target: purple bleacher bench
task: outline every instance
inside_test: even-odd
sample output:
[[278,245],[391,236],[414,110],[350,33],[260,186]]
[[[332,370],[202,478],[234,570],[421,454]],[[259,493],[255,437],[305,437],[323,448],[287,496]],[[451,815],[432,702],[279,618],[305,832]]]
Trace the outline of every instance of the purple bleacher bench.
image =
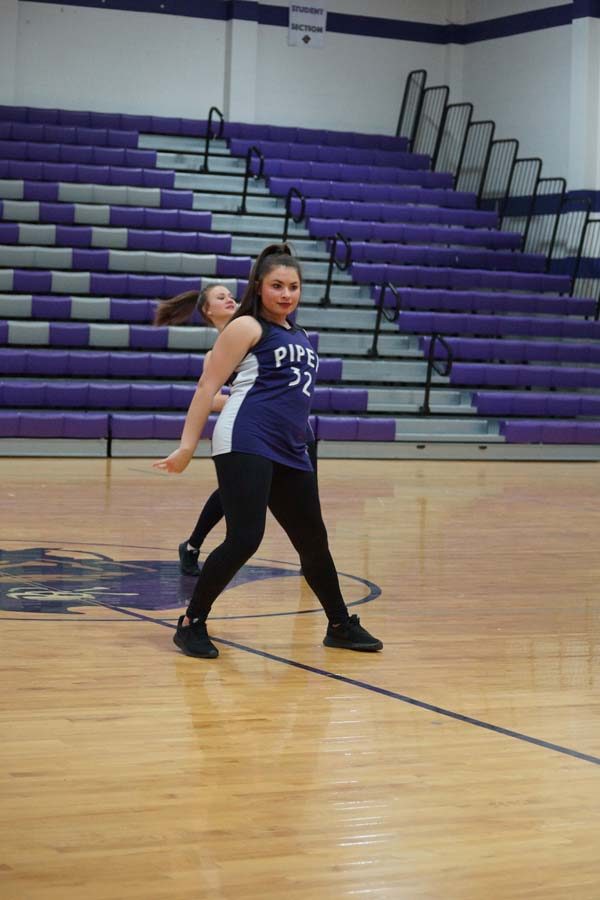
[[474,394],[473,401],[480,415],[538,417],[551,417],[600,416],[600,396],[592,394],[523,391],[519,392],[503,391],[496,392],[480,391]]
[[317,415],[316,420],[316,436],[318,440],[347,441],[395,441],[395,419],[340,416],[332,417]]
[[[113,438],[118,439],[140,440],[144,439],[179,440],[185,420],[185,415],[135,414],[116,413],[111,415],[111,433]],[[216,418],[211,416],[208,421],[202,433],[202,438],[208,438],[212,436]]]
[[[566,296],[555,296],[548,294],[519,294],[507,292],[462,291],[439,289],[431,290],[418,288],[406,287],[401,290],[402,310],[409,311],[467,312],[476,315],[490,313],[503,313],[550,314],[566,316],[593,316],[595,312],[595,300],[591,298],[581,298]],[[384,300],[385,306],[395,306],[395,298],[390,290],[386,290]],[[375,285],[370,293],[375,304],[379,301],[380,288]],[[561,334],[565,324],[558,323]],[[584,323],[574,323],[580,330]]]
[[500,432],[505,438],[508,443],[594,444],[600,443],[600,422],[588,422],[529,420],[505,420],[500,423]]
[[0,410],[0,436],[4,437],[37,439],[48,438],[62,438],[95,439],[108,437],[108,415],[104,413],[69,413],[49,411],[16,412],[9,410]]
[[588,389],[597,391],[600,387],[600,369],[583,367],[506,364],[464,363],[453,364],[449,377],[451,385],[487,387],[536,388],[566,390]]

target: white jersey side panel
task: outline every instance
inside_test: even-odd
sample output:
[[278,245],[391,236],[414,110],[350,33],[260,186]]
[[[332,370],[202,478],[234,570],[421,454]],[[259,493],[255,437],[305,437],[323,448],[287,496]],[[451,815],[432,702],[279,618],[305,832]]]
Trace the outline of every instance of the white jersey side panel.
[[259,370],[258,361],[254,354],[249,353],[240,364],[230,396],[219,416],[212,436],[212,455],[215,456],[231,452],[233,432],[237,415],[246,396],[256,382]]

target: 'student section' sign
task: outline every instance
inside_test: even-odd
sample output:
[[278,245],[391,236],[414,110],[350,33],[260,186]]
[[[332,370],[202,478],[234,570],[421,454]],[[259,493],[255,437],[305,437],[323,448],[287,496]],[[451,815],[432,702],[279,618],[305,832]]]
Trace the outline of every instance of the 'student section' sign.
[[326,27],[327,12],[323,5],[312,5],[300,2],[290,2],[289,11],[288,45],[293,46],[302,46],[320,48],[324,46],[324,39]]

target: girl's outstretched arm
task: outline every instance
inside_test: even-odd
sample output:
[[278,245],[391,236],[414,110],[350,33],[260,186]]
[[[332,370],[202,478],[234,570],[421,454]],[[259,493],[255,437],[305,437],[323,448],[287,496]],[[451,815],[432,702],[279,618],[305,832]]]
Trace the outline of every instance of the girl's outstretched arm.
[[180,442],[180,446],[167,457],[153,463],[153,467],[171,473],[181,473],[187,466],[193,455],[210,412],[214,397],[251,348],[260,340],[262,329],[258,322],[252,316],[242,316],[231,323],[218,338],[207,361],[188,410]]

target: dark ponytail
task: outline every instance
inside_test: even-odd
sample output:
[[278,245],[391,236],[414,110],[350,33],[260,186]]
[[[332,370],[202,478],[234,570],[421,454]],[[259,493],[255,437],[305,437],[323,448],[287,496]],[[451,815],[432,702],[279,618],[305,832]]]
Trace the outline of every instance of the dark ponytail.
[[298,274],[300,281],[302,281],[302,274],[300,264],[287,243],[269,245],[264,248],[252,266],[247,285],[237,311],[233,315],[231,321],[243,315],[249,315],[257,319],[260,311],[260,300],[258,289],[263,278],[273,269],[279,266],[294,268]]
[[160,302],[156,309],[153,322],[154,326],[174,325],[178,325],[187,321],[192,315],[195,309],[199,308],[201,293],[196,291],[189,291],[180,294],[174,297]]

